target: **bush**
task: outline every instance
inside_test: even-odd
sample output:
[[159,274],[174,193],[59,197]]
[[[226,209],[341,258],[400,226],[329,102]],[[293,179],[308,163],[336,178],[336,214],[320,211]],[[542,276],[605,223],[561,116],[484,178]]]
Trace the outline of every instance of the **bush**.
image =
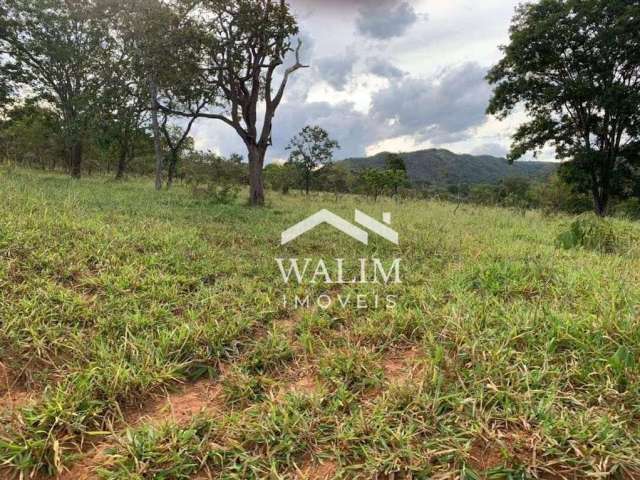
[[593,207],[593,200],[587,195],[574,192],[571,187],[555,174],[547,182],[539,183],[532,186],[531,191],[531,196],[535,204],[546,212],[566,212],[572,214],[579,214],[591,211]]
[[640,199],[636,198],[632,198],[623,201],[614,207],[613,214],[618,217],[633,220],[640,220]]
[[215,185],[217,184],[197,185],[193,184],[191,188],[192,195],[197,198],[202,199],[215,204],[231,204],[235,202],[239,193],[239,186],[228,184]]
[[578,248],[583,248],[598,251],[605,253],[612,253],[618,250],[624,243],[625,232],[617,228],[609,221],[599,217],[592,213],[579,215],[571,224],[568,231],[561,233],[557,238],[558,245],[565,249]]

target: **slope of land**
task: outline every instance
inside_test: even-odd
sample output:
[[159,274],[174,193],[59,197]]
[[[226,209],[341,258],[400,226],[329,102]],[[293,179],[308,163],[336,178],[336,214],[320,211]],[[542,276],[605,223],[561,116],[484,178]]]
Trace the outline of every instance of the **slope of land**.
[[[193,199],[185,189],[155,192],[150,181],[115,182],[100,177],[75,181],[55,175],[0,169],[0,477],[51,478],[62,471],[64,479],[178,479],[483,478],[640,478],[639,414],[640,396],[640,252],[637,244],[606,256],[592,251],[559,249],[555,237],[566,229],[568,218],[435,202],[369,202],[362,198],[279,196],[270,192],[268,207],[250,210],[241,199],[229,206]],[[299,285],[282,281],[274,258],[348,259],[348,273],[359,268],[351,262],[362,257],[401,258],[402,284]],[[378,219],[387,211],[400,235],[399,247],[373,235],[367,247],[325,225],[281,248],[280,233],[322,207],[352,221],[355,207]],[[281,301],[306,289],[314,295],[397,295],[396,310],[358,308],[357,303],[300,309]]]
[[[556,170],[557,164],[546,162],[518,161],[510,165],[506,159],[488,156],[459,155],[443,149],[430,149],[402,154],[406,165],[409,178],[415,184],[432,184],[436,185],[459,184],[494,184],[508,177],[522,177],[532,179],[542,179],[548,176]],[[355,170],[367,168],[384,168],[386,153],[381,153],[371,157],[347,159],[343,161],[345,165]]]

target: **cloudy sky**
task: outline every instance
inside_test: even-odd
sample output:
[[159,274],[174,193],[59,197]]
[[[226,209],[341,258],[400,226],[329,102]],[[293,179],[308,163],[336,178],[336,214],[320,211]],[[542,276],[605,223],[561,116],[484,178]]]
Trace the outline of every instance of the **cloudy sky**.
[[[312,67],[297,72],[287,91],[274,123],[273,142],[268,161],[283,160],[287,155],[285,148],[290,138],[306,124],[323,126],[342,146],[336,158],[374,154],[383,151],[408,151],[431,147],[446,148],[458,153],[503,155],[507,152],[511,134],[520,119],[515,117],[503,122],[484,115],[491,91],[484,78],[488,69],[500,58],[499,45],[507,42],[509,24],[518,0],[323,0],[289,0],[297,16],[304,45],[301,59]],[[244,153],[244,146],[231,128],[202,119],[194,132],[197,148],[214,150],[226,155],[235,152]]]

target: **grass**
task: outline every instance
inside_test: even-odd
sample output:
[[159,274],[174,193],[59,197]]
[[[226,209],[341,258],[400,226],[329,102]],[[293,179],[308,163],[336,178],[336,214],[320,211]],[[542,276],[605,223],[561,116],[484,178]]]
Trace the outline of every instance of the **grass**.
[[[240,202],[222,206],[193,197],[183,188],[157,193],[146,179],[117,183],[99,177],[74,181],[61,176],[16,170],[0,172],[0,418],[0,478],[36,472],[53,477],[89,457],[92,444],[109,446],[95,473],[106,479],[177,479],[209,474],[226,479],[319,477],[321,473],[330,478],[484,478],[572,478],[581,477],[638,478],[640,474],[640,249],[638,241],[623,241],[615,250],[562,245],[556,240],[573,227],[569,217],[422,201],[367,201],[361,198],[283,196],[270,192],[268,207],[254,211]],[[282,282],[275,257],[322,258],[401,257],[403,285],[296,285]],[[350,220],[356,207],[377,218],[389,210],[401,239],[398,247],[374,236],[366,247],[324,226],[281,248],[279,232],[324,207]],[[133,420],[156,396],[202,383],[220,388],[220,399],[199,415],[180,420],[164,415],[139,422]],[[358,309],[355,304],[298,310],[281,299],[304,293],[350,296],[398,295],[396,309]],[[27,392],[34,400],[13,407],[4,400],[13,391]],[[638,225],[614,220],[612,226],[637,239]]]

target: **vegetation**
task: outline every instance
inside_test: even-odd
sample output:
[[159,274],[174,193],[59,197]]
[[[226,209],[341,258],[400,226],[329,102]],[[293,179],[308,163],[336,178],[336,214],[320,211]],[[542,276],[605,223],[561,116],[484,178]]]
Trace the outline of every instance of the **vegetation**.
[[0,22],[0,50],[10,58],[2,67],[8,72],[8,78],[15,83],[30,86],[33,90],[35,98],[53,105],[64,135],[64,147],[68,149],[71,175],[78,178],[81,173],[83,149],[82,139],[96,116],[95,101],[99,96],[109,69],[110,43],[108,39],[108,26],[96,2],[88,1],[76,1],[46,0],[37,4],[27,0],[8,0],[5,4]]
[[[459,206],[432,200],[382,200],[375,204],[358,197],[290,197],[272,192],[266,209],[255,211],[235,202],[220,205],[194,196],[179,183],[169,192],[156,193],[146,179],[118,183],[96,176],[77,184],[60,175],[1,169],[0,284],[0,361],[2,368],[0,459],[3,479],[37,470],[50,475],[68,468],[100,469],[102,478],[189,478],[201,471],[230,478],[292,478],[299,472],[327,472],[339,478],[410,474],[417,478],[456,473],[472,479],[484,474],[504,478],[554,475],[635,477],[640,474],[637,413],[640,342],[636,308],[640,299],[639,228],[628,222],[596,219],[617,247],[591,243],[591,220],[580,220],[581,242],[562,246],[556,239],[570,227],[571,218],[529,212],[524,216],[503,208]],[[386,287],[398,295],[397,309],[359,309],[355,306],[301,309],[281,303],[282,295],[294,295],[299,286],[282,282],[273,259],[283,253],[277,242],[281,231],[324,206],[349,219],[355,206],[374,216],[389,210],[402,241],[399,247],[374,237],[365,247],[331,229],[318,230],[295,241],[285,255],[337,257],[348,255],[401,256],[403,285]],[[380,284],[342,285],[330,295],[380,294]],[[24,392],[21,401],[6,403],[17,392]]]
[[[203,2],[199,4],[197,14],[192,16],[196,36],[187,35],[188,49],[192,53],[189,67],[185,69],[189,75],[182,82],[192,81],[201,86],[202,92],[188,87],[186,96],[178,90],[176,97],[180,103],[197,98],[205,98],[202,105],[208,109],[186,111],[162,101],[158,102],[163,111],[176,115],[206,118],[223,122],[232,128],[246,145],[249,166],[250,200],[251,205],[260,206],[264,204],[263,169],[267,150],[271,143],[273,121],[291,75],[305,67],[300,60],[301,41],[294,50],[292,40],[298,33],[297,23],[287,3],[268,0],[235,0],[227,2]],[[275,78],[289,53],[295,53],[295,62],[283,72],[280,82],[276,84]]]
[[[30,92],[29,99],[47,105],[58,118],[67,152],[70,174],[78,179],[81,175],[86,138],[106,132],[110,142],[119,149],[117,178],[122,178],[131,154],[131,145],[141,126],[147,123],[153,135],[156,189],[163,186],[163,170],[168,163],[168,184],[175,178],[179,153],[195,119],[206,118],[221,121],[233,128],[247,146],[251,205],[264,204],[263,171],[266,152],[270,144],[274,116],[283,98],[288,80],[293,73],[304,67],[300,61],[301,42],[294,51],[293,41],[298,32],[297,23],[286,3],[269,0],[238,0],[230,2],[194,2],[151,0],[136,2],[108,2],[48,0],[38,3],[22,0],[9,0],[2,8],[0,20],[0,49],[1,55],[0,99],[3,108],[11,89]],[[174,139],[167,128],[168,116],[189,118],[184,134]],[[276,85],[275,79],[288,54],[295,54],[295,63],[285,69]]]
[[[405,165],[408,177],[413,186],[422,187],[431,185],[490,184],[496,184],[508,177],[523,177],[532,180],[543,180],[553,173],[557,168],[557,164],[541,162],[517,162],[510,166],[505,159],[487,156],[459,155],[443,149],[431,149],[412,152],[408,152],[400,154]],[[368,168],[385,169],[388,152],[384,152],[367,158],[355,158],[345,160],[344,164],[350,169],[357,171]]]
[[306,126],[302,131],[293,138],[286,149],[290,150],[289,163],[298,168],[304,181],[304,190],[308,196],[310,190],[312,177],[320,168],[328,165],[332,162],[334,150],[340,148],[338,142],[330,139],[329,134],[325,130],[318,126]]
[[[509,159],[553,145],[563,165],[517,161],[430,150],[332,162],[338,144],[320,126],[307,126],[291,140],[289,163],[264,166],[276,116],[292,75],[304,68],[297,21],[285,0],[2,0],[0,10],[0,478],[123,479],[478,478],[640,478],[640,226],[640,88],[639,7],[635,0],[544,0],[519,6],[503,58],[487,77],[496,89],[488,111],[502,118],[523,107],[530,119],[517,130]],[[199,150],[191,135],[198,119],[214,120],[230,127],[244,143],[246,157]],[[286,236],[320,217],[331,219],[288,243]],[[383,64],[389,79],[404,76],[394,65]],[[391,117],[379,124],[399,131]]]
[[571,161],[571,167],[585,177],[596,214],[606,215],[616,180],[638,164],[638,142],[640,138],[640,39],[637,34],[640,24],[640,4],[623,0],[546,0],[538,3],[525,3],[519,7],[512,24],[509,44],[503,48],[504,56],[488,75],[488,79],[496,88],[488,112],[504,118],[522,104],[531,118],[517,130],[509,159],[514,161],[529,151],[540,149],[550,143],[554,144],[557,158]]

